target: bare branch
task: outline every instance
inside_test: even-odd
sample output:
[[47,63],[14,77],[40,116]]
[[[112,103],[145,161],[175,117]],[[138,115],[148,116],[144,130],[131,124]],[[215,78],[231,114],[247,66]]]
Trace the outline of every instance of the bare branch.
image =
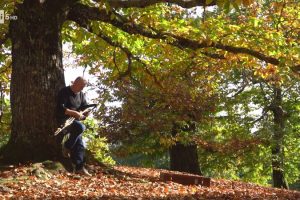
[[[143,8],[159,3],[168,3],[175,4],[184,8],[190,8],[198,6],[211,6],[216,5],[216,0],[213,0],[210,4],[206,5],[206,0],[108,0],[107,2],[109,3],[110,7],[117,8],[133,8],[131,7],[139,8]],[[94,0],[95,2],[99,2],[99,0]]]
[[116,68],[119,74],[121,74],[121,72],[117,64],[116,57],[116,48],[113,53],[113,61]]
[[9,37],[8,33],[5,33],[1,39],[0,37],[0,47],[4,44]]
[[271,107],[270,106],[266,106],[263,110],[262,115],[257,119],[251,122],[252,126],[253,125],[258,122],[262,120],[267,114],[271,109]]
[[244,91],[248,84],[246,83],[247,84],[243,84],[241,88],[231,97],[234,98],[236,97]]
[[263,94],[263,95],[265,102],[268,102],[269,100],[267,97],[267,95],[265,91],[261,82],[259,84],[261,91]]

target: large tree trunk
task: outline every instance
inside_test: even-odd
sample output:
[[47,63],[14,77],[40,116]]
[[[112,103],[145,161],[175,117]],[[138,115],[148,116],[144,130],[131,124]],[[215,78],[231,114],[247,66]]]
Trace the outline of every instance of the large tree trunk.
[[[190,144],[186,145],[179,142],[175,142],[177,143],[171,147],[169,151],[170,157],[170,169],[173,170],[182,172],[186,172],[194,174],[202,175],[199,164],[197,146],[194,144]],[[176,124],[174,124],[172,132],[173,137],[174,135],[175,137],[179,129],[184,129],[184,131],[191,131],[195,128],[191,123],[189,127],[185,128],[180,127]]]
[[197,146],[195,145],[185,145],[180,143],[176,143],[176,145],[172,146],[170,149],[170,169],[173,170],[182,172],[186,172],[194,174],[202,175],[199,165],[198,161],[198,157]]
[[60,148],[53,136],[54,131],[57,127],[57,123],[55,119],[56,101],[56,96],[59,89],[65,85],[63,72],[62,57],[61,29],[66,16],[64,1],[49,0],[45,1],[33,0],[25,0],[24,3],[18,6],[15,14],[19,17],[17,21],[11,21],[10,28],[10,35],[12,42],[12,66],[11,89],[12,129],[10,140],[4,152],[5,159],[14,162],[23,162],[33,160],[56,159]]
[[282,93],[280,88],[275,88],[274,93],[274,100],[272,106],[271,104],[271,109],[273,113],[274,117],[274,125],[273,142],[271,152],[272,150],[272,170],[273,186],[279,188],[284,188],[288,189],[288,185],[286,180],[285,180],[283,167],[284,161],[283,163],[284,158],[283,143],[284,136],[285,120],[286,117],[281,105],[282,105]]

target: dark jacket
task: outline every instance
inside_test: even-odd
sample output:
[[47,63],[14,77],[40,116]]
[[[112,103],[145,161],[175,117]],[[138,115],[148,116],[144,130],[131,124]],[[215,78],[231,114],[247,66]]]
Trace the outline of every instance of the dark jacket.
[[76,94],[72,91],[70,86],[69,86],[62,88],[59,92],[57,98],[57,119],[60,121],[66,120],[69,116],[65,115],[65,111],[67,108],[73,110],[80,110],[81,107],[87,105],[87,102],[85,96],[82,92],[76,93]]

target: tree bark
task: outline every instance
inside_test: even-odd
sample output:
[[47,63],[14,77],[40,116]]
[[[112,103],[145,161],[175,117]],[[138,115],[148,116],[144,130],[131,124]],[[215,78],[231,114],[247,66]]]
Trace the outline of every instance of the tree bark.
[[[177,143],[171,147],[169,151],[170,157],[170,169],[175,171],[186,172],[194,174],[202,175],[199,164],[198,157],[197,145],[193,144],[188,144],[186,145],[179,142],[175,142]],[[176,136],[178,129],[179,128],[177,124],[174,124],[173,130],[172,133],[173,137]],[[188,127],[185,131],[192,131],[193,127],[192,125]]]
[[178,142],[173,146],[170,149],[170,169],[175,171],[186,172],[194,174],[202,175],[199,165],[198,160],[197,146],[195,145],[185,145]]
[[271,150],[272,152],[272,170],[273,186],[279,188],[284,188],[288,189],[288,185],[284,175],[283,164],[284,166],[284,158],[283,143],[284,135],[285,123],[285,119],[286,117],[281,105],[282,105],[282,92],[280,88],[275,88],[274,93],[274,100],[271,106],[271,109],[273,113],[274,117],[274,125],[273,142]]
[[44,2],[36,0],[25,0],[23,4],[18,5],[15,15],[19,16],[17,21],[11,21],[10,26],[10,36],[12,43],[12,66],[11,89],[12,130],[10,140],[3,153],[6,161],[15,162],[38,161],[48,159],[54,159],[59,157],[59,151],[60,145],[57,145],[56,138],[53,137],[54,132],[58,125],[55,119],[56,107],[56,97],[58,90],[65,85],[62,60],[62,52],[61,29],[66,17],[66,2],[62,1],[46,1]]

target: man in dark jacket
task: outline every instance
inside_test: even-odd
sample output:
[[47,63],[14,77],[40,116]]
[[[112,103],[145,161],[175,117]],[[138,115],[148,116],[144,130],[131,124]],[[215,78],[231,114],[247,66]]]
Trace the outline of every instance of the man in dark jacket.
[[83,77],[77,77],[70,87],[68,86],[61,89],[58,94],[58,119],[61,124],[70,117],[74,117],[75,119],[71,125],[66,129],[70,134],[69,138],[65,142],[62,148],[64,157],[71,157],[72,162],[75,166],[75,173],[86,175],[90,176],[89,172],[84,168],[84,152],[85,150],[82,138],[82,134],[85,130],[85,126],[79,121],[85,119],[88,113],[82,113],[78,110],[82,107],[88,104],[82,91],[85,86],[86,86],[87,82]]

